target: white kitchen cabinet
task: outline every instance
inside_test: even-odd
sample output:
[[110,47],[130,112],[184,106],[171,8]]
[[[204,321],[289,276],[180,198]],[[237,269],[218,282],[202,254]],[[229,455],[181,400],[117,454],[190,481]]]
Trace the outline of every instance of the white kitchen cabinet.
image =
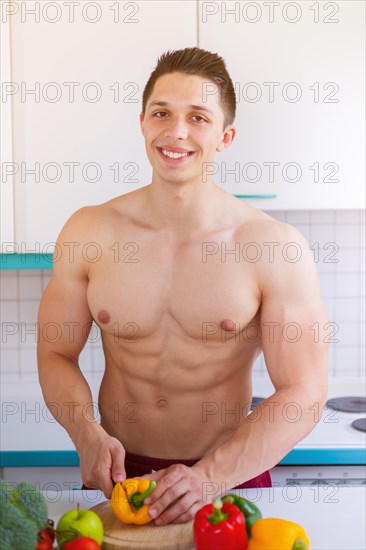
[[[10,242],[14,241],[14,206],[13,183],[13,176],[9,173],[6,184],[3,180],[3,169],[1,167],[0,206],[0,232],[2,242]],[[11,102],[6,102],[0,101],[0,161],[2,167],[5,159],[12,159],[12,150],[11,131],[12,123]],[[10,21],[1,24],[0,43],[0,67],[1,81],[5,83],[11,81],[10,33]]]
[[160,55],[166,50],[195,46],[197,41],[197,1],[171,2],[155,0],[151,1],[85,2],[23,2],[13,3],[14,12],[7,16],[11,24],[12,88],[8,90],[7,100],[12,101],[13,117],[13,159],[9,159],[14,176],[15,228],[15,247],[3,245],[2,252],[33,252],[50,253],[60,230],[71,214],[82,206],[100,203],[147,184],[151,181],[151,168],[146,157],[144,142],[139,125],[143,88]]
[[364,122],[365,118],[364,91],[364,73],[365,3],[351,0],[332,2],[274,2],[218,1],[208,2],[199,0],[199,46],[218,53],[224,57],[236,89],[237,99],[236,137],[231,147],[216,157],[217,164],[212,170],[223,188],[235,194],[276,194],[276,198],[253,201],[255,205],[266,210],[329,209],[363,208],[365,203],[364,159]]
[[32,2],[2,3],[2,76],[5,86],[2,90],[2,167],[1,216],[2,252],[52,252],[54,241],[67,218],[81,206],[99,203],[149,183],[151,174],[138,121],[144,85],[160,54],[165,50],[197,45],[223,55],[235,84],[238,98],[236,126],[237,135],[231,147],[218,155],[213,168],[215,181],[232,194],[270,196],[249,201],[256,206],[266,210],[363,208],[365,202],[364,165],[364,3],[352,0],[333,2],[222,2],[149,0],[143,1],[52,3]]

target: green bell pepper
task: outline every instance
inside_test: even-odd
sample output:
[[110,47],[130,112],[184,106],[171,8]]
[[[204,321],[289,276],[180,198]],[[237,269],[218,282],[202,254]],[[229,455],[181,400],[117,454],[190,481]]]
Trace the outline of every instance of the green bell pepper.
[[247,531],[248,539],[250,539],[252,535],[252,526],[257,520],[262,518],[261,511],[253,503],[249,501],[244,498],[234,494],[229,494],[222,497],[222,501],[224,502],[233,504],[237,506],[245,517],[246,531]]

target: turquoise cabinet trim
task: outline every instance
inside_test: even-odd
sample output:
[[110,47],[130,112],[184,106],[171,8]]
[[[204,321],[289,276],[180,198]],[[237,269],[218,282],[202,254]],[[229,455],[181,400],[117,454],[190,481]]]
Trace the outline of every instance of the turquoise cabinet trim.
[[239,195],[241,194],[237,194],[233,196],[240,199],[271,199],[276,198],[279,196],[276,194],[247,194]]
[[0,467],[53,467],[51,466],[62,467],[79,466],[79,458],[76,451],[54,450],[56,451],[0,451]]
[[[308,448],[310,449],[294,449],[287,454],[279,463],[279,465],[360,465],[366,464],[366,449],[340,449],[336,448],[324,449]],[[79,458],[76,451],[54,450],[56,451],[0,451],[0,467],[60,467],[79,466]]]
[[53,258],[53,254],[47,254],[26,253],[22,254],[0,254],[0,270],[41,270],[52,269]]
[[334,448],[324,449],[311,448],[307,449],[294,449],[287,454],[279,463],[279,465],[340,465],[344,464],[351,465],[361,465],[366,464],[366,449],[362,448],[354,449],[344,449]]

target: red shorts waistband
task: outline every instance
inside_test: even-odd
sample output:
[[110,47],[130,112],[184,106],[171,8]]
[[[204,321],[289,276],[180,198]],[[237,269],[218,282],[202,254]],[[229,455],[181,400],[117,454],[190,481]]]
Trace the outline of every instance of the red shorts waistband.
[[[153,457],[149,457],[132,453],[126,452],[125,462],[126,474],[127,478],[140,476],[151,473],[152,469],[156,471],[167,468],[174,464],[182,464],[190,467],[197,463],[202,458],[190,459],[166,459]],[[243,483],[237,485],[233,488],[237,489],[246,488],[259,488],[272,487],[272,482],[269,471],[266,471],[261,474]]]
[[154,457],[150,457],[136,454],[128,452],[126,452],[125,461],[132,464],[137,466],[141,465],[142,466],[151,467],[150,469],[158,470],[167,468],[174,464],[183,464],[190,467],[197,463],[202,458],[200,457],[193,459],[187,459],[173,458],[169,459]]
[[[201,458],[191,459],[169,459],[145,456],[132,453],[126,452],[125,461],[126,478],[130,478],[139,477],[151,473],[152,470],[156,471],[168,468],[174,464],[182,464],[191,467],[198,462]],[[259,488],[272,487],[272,483],[269,470],[257,476],[232,488],[238,489],[245,488]],[[82,489],[88,489],[84,485]]]

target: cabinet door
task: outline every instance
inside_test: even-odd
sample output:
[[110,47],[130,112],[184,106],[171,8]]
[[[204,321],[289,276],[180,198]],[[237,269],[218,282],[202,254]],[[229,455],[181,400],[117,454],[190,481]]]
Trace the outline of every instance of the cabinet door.
[[314,2],[243,2],[207,2],[199,0],[199,46],[217,52],[224,58],[236,88],[237,100],[236,137],[231,147],[216,158],[216,181],[225,189],[236,194],[276,194],[277,198],[254,201],[255,205],[265,209],[320,209],[363,208],[365,199],[364,168],[364,63],[365,3],[360,1]]
[[[0,103],[0,164],[1,171],[0,204],[0,225],[1,247],[0,253],[6,253],[7,249],[14,240],[14,207],[13,184],[13,168],[11,163],[12,157],[12,131],[11,102],[2,100]],[[6,83],[11,81],[10,30],[10,21],[0,22],[1,27],[0,40],[0,72],[2,85],[6,87]]]
[[11,15],[12,79],[15,85],[12,97],[13,111],[15,182],[15,231],[16,251],[39,252],[43,253],[52,252],[54,242],[63,224],[74,211],[83,206],[100,203],[151,182],[151,168],[146,157],[144,142],[139,123],[143,89],[158,58],[165,50],[196,46],[197,3],[193,1],[167,2],[163,0],[148,1],[50,2],[26,2],[14,3],[14,11]]

